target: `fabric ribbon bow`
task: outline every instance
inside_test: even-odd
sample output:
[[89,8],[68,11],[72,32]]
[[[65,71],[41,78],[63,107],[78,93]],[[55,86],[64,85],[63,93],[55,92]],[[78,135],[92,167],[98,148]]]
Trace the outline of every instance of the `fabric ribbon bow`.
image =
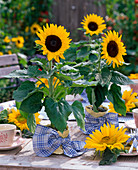
[[96,118],[90,114],[86,112],[85,115],[85,130],[86,130],[85,132],[83,131],[85,134],[93,134],[91,133],[97,129],[98,130],[100,130],[100,127],[104,125],[103,124],[108,122],[110,125],[110,123],[115,125],[115,127],[118,127],[119,126],[118,119],[118,114],[114,113],[107,113],[103,116]]
[[79,141],[71,141],[69,134],[66,138],[64,138],[60,137],[56,130],[53,129],[45,126],[39,125],[37,125],[35,132],[33,136],[33,148],[36,155],[43,157],[47,157],[49,156],[55,151],[60,147],[58,146],[62,146],[63,150],[65,155],[69,157],[75,157],[83,154],[86,150],[87,149],[84,149],[85,142]]
[[126,145],[130,142],[133,141],[133,142],[128,152],[128,153],[132,153],[134,147],[135,147],[137,152],[138,152],[138,134],[129,134],[130,138],[127,140],[127,144]]

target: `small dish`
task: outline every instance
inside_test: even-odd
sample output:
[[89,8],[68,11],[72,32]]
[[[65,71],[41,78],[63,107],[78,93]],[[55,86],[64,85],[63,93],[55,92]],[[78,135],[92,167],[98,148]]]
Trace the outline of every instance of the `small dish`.
[[11,145],[12,146],[0,147],[0,150],[11,150],[16,148],[20,146],[25,142],[23,138],[19,138],[19,140],[18,140]]
[[131,153],[125,153],[121,152],[120,155],[121,156],[137,156],[138,154],[138,152],[134,151]]

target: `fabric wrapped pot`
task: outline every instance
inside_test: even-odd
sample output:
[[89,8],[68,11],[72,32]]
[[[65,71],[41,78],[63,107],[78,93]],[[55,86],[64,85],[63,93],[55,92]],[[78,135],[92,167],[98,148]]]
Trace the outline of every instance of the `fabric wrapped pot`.
[[64,131],[62,135],[62,133],[51,128],[46,126],[38,125],[37,126],[35,132],[33,136],[33,146],[34,152],[35,152],[37,156],[43,157],[47,157],[54,153],[55,154],[63,154],[69,157],[74,157],[82,155],[86,150],[87,149],[84,149],[85,142],[79,141],[71,141],[70,135],[68,130]]
[[104,123],[114,124],[116,128],[117,127],[119,126],[118,118],[118,114],[114,113],[110,113],[112,112],[108,113],[106,112],[107,110],[108,109],[102,106],[103,108],[103,112],[98,112],[98,113],[93,111],[92,108],[91,104],[90,106],[86,106],[85,109],[85,130],[86,130],[85,132],[83,131],[85,134],[93,134],[91,133],[97,129],[98,130],[100,130],[100,127],[103,126]]

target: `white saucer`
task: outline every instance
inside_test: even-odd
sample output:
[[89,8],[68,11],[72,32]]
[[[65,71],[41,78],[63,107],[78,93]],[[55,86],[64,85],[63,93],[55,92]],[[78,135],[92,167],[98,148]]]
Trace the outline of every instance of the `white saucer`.
[[0,150],[11,150],[16,148],[20,146],[24,143],[24,139],[22,138],[20,138],[10,146],[2,147],[0,147]]

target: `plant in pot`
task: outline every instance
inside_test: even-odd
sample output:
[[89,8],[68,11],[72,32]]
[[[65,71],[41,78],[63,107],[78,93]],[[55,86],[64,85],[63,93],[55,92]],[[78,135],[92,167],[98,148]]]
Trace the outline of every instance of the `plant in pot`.
[[[37,80],[36,83],[28,80],[23,82],[17,90],[13,94],[14,99],[18,102],[20,106],[19,108],[20,112],[23,116],[27,117],[27,124],[29,129],[34,133],[33,138],[33,146],[35,153],[39,156],[45,157],[50,156],[53,152],[63,153],[70,157],[74,157],[82,154],[84,150],[83,148],[86,142],[76,141],[72,142],[68,133],[67,121],[70,114],[73,113],[78,125],[84,130],[85,128],[84,115],[84,109],[80,101],[74,101],[71,106],[65,99],[68,90],[73,83],[73,82],[83,78],[83,75],[80,75],[79,70],[68,65],[72,62],[64,61],[63,54],[65,50],[69,48],[71,40],[69,37],[69,33],[65,30],[63,26],[59,26],[52,24],[48,25],[48,24],[36,33],[40,39],[35,41],[38,48],[42,51],[45,58],[33,58],[32,62],[37,64],[28,67],[28,69],[20,70],[15,71],[11,73],[6,77],[12,77],[33,78]],[[34,113],[39,112],[42,108],[44,106],[44,110],[48,117],[51,122],[49,127],[40,125],[36,125]]]
[[[100,129],[101,125],[107,122],[112,123],[118,125],[118,118],[116,113],[111,113],[103,114],[99,117],[94,117],[98,115],[98,108],[107,98],[112,103],[116,112],[122,115],[126,115],[126,109],[125,102],[122,98],[121,88],[120,85],[134,84],[127,76],[126,76],[116,70],[117,67],[121,67],[123,65],[129,65],[124,62],[123,56],[126,55],[126,50],[124,45],[121,39],[121,34],[120,37],[116,31],[111,31],[104,33],[106,26],[102,17],[98,16],[95,14],[91,14],[86,16],[82,22],[83,28],[78,29],[84,31],[84,34],[87,39],[72,43],[70,47],[64,54],[66,61],[72,61],[71,66],[75,69],[79,70],[80,74],[85,77],[84,78],[74,82],[72,86],[69,90],[70,95],[71,94],[77,93],[81,94],[85,88],[89,102],[92,106],[92,110],[97,113],[92,115],[87,112],[89,110],[86,110],[86,115],[85,119],[86,123],[85,126],[86,132],[90,133],[97,128]],[[97,124],[95,127],[94,123]]]

